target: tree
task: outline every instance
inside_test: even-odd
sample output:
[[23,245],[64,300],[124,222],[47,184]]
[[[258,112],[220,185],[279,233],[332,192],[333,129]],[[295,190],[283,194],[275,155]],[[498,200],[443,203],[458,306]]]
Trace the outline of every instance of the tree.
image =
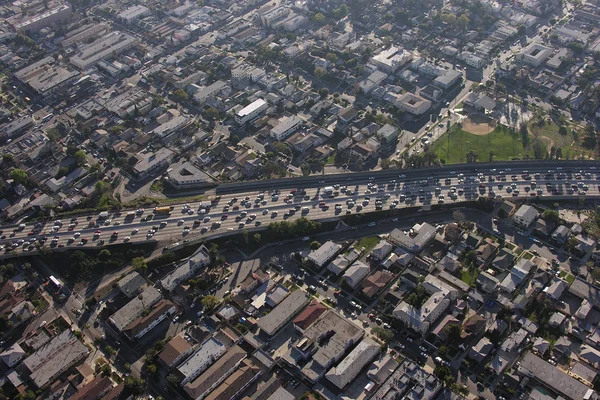
[[157,365],[153,363],[147,363],[145,367],[146,370],[149,375],[154,375],[157,373],[158,369]]
[[558,212],[554,210],[548,209],[546,209],[542,215],[542,218],[546,221],[552,222],[556,224],[560,223],[560,216]]
[[26,184],[28,180],[28,176],[26,172],[23,170],[19,168],[15,168],[10,172],[9,177],[14,180],[17,184]]
[[102,249],[98,255],[98,258],[101,260],[108,260],[111,256],[111,252],[107,249]]
[[526,148],[529,144],[530,142],[528,129],[527,124],[523,123],[520,126],[520,132],[521,134],[523,147]]
[[390,330],[377,326],[376,326],[372,328],[371,332],[374,334],[381,340],[387,344],[394,338],[394,333]]
[[329,62],[333,64],[337,63],[338,59],[338,56],[334,53],[327,53],[325,57],[325,59]]
[[219,303],[219,299],[215,296],[211,295],[206,295],[201,301],[201,302],[207,312],[211,312],[216,308]]
[[327,71],[325,68],[319,66],[314,69],[314,74],[317,78],[321,79],[326,76],[328,72]]
[[446,328],[447,340],[448,343],[455,343],[459,342],[462,333],[462,329],[461,325],[456,324],[452,324]]
[[321,13],[320,12],[313,15],[312,20],[315,22],[319,23],[319,24],[324,22],[325,20],[325,16]]
[[317,241],[313,241],[310,245],[310,250],[316,250],[322,245]]
[[566,136],[568,133],[567,129],[564,125],[560,125],[562,126],[559,126],[558,133],[563,136]]
[[173,100],[179,103],[183,103],[188,101],[189,99],[189,95],[182,89],[178,89],[172,92],[172,96]]
[[137,258],[133,258],[131,262],[134,269],[139,272],[144,274],[147,270],[147,265],[146,261],[144,257],[135,257]]
[[442,14],[441,19],[443,22],[453,26],[456,24],[457,18],[455,14],[449,13],[445,13],[447,14]]
[[438,349],[438,356],[443,357],[445,357],[447,355],[448,351],[447,347],[445,346],[440,346]]
[[256,243],[260,243],[262,239],[261,235],[259,233],[255,233],[257,234],[254,234],[253,239]]
[[135,395],[140,395],[143,391],[144,386],[145,382],[141,379],[130,376],[126,376],[124,382],[124,388],[127,393]]
[[319,94],[323,100],[324,99],[327,98],[329,94],[329,90],[326,88],[322,88],[319,90]]
[[464,14],[462,14],[457,20],[457,26],[461,29],[463,30],[467,28],[470,22],[469,18]]
[[81,166],[85,165],[87,161],[87,157],[86,153],[82,150],[79,150],[75,152],[73,156],[77,165],[80,166]]
[[219,111],[214,107],[209,107],[205,112],[207,118],[214,121],[219,119]]

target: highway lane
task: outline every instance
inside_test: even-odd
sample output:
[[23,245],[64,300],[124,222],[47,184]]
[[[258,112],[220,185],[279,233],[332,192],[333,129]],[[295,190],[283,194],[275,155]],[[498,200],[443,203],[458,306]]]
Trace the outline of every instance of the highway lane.
[[[132,242],[155,240],[164,245],[173,245],[184,241],[229,234],[246,229],[251,230],[264,229],[270,222],[286,220],[292,221],[302,216],[315,220],[334,219],[342,215],[376,211],[376,196],[382,196],[382,210],[388,210],[396,202],[396,208],[414,206],[419,207],[460,202],[475,198],[469,194],[476,192],[480,195],[490,196],[490,189],[494,192],[492,197],[514,198],[530,197],[526,187],[531,187],[531,181],[522,177],[522,172],[511,169],[506,174],[506,182],[489,182],[489,177],[497,178],[501,170],[465,174],[464,180],[470,177],[471,181],[461,180],[461,174],[448,170],[431,174],[430,179],[406,180],[400,177],[399,171],[394,171],[396,179],[386,180],[377,175],[351,181],[347,193],[337,189],[338,195],[332,198],[323,198],[323,184],[316,187],[307,187],[305,196],[292,195],[289,190],[279,192],[279,197],[275,202],[271,197],[271,193],[264,193],[264,203],[254,207],[259,190],[241,194],[225,194],[207,214],[198,215],[196,210],[201,209],[200,202],[188,203],[194,215],[189,215],[187,209],[183,210],[181,205],[175,206],[168,217],[143,222],[140,218],[151,213],[149,209],[129,223],[125,221],[125,211],[111,221],[110,225],[88,228],[86,218],[79,218],[79,225],[71,231],[66,230],[70,221],[65,220],[62,228],[55,233],[51,232],[52,222],[45,225],[41,233],[33,237],[48,236],[48,243],[55,235],[58,239],[56,246],[77,247],[82,238],[88,239],[86,246],[96,246],[102,238],[105,245],[123,242],[126,236]],[[542,189],[541,197],[548,195],[547,182],[562,189],[566,197],[565,179],[556,179],[561,170],[555,170],[551,178],[545,179],[546,170],[529,168],[530,178],[538,183],[536,189]],[[584,184],[588,186],[586,197],[598,196],[598,175],[595,170],[584,170],[589,175],[576,179],[575,174],[568,184]],[[0,244],[30,240],[28,227],[3,240]],[[240,201],[248,197],[251,208],[240,207]],[[153,226],[157,227],[155,234],[149,237],[147,233]],[[110,235],[114,232],[118,232],[118,238],[111,242]],[[14,249],[21,253],[24,247],[22,243]],[[232,204],[227,212],[222,211],[228,203]],[[76,232],[80,233],[79,237],[69,242]],[[355,204],[350,207],[345,203],[351,199]],[[519,196],[513,196],[514,189],[520,190]],[[456,192],[456,198],[451,198],[453,186]],[[96,229],[102,232],[94,239]],[[213,226],[213,222],[221,222],[219,227]],[[341,205],[338,212],[335,208],[335,203]],[[340,188],[350,181],[340,182]],[[257,217],[248,220],[253,213]],[[544,172],[536,177],[535,172]],[[515,186],[508,192],[510,184]],[[389,185],[393,180],[397,181],[393,185]],[[163,220],[167,224],[160,227]],[[442,176],[438,182],[436,176]],[[407,196],[413,200],[407,202]],[[440,202],[440,195],[445,197]],[[235,205],[241,209],[234,210]],[[186,226],[189,230],[184,232]]]

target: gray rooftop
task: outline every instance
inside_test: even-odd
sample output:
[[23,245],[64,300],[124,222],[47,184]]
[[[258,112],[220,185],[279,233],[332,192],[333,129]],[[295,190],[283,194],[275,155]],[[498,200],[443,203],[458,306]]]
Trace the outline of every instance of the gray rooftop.
[[310,297],[307,293],[302,290],[295,290],[280,303],[268,314],[260,318],[257,323],[258,327],[268,335],[272,335],[278,331],[285,323],[289,321],[309,303]]
[[110,320],[116,328],[121,331],[127,327],[130,323],[136,319],[147,309],[149,309],[163,297],[155,287],[147,287],[142,293],[134,298],[110,317]]

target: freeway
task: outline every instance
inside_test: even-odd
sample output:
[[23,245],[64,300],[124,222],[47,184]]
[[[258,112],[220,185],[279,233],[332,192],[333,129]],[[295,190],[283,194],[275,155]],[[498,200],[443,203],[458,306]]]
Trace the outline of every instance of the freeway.
[[[484,165],[476,164],[416,170],[388,170],[379,172],[327,176],[305,179],[266,181],[228,185],[220,190],[220,199],[208,209],[209,201],[180,204],[172,207],[171,213],[162,216],[153,214],[152,210],[140,210],[133,219],[126,220],[127,212],[114,213],[107,219],[97,219],[98,215],[91,215],[63,221],[60,227],[52,221],[41,224],[39,231],[33,232],[33,223],[21,228],[13,226],[1,228],[0,247],[4,247],[4,254],[34,252],[36,241],[44,241],[46,246],[59,249],[108,245],[115,243],[157,241],[163,245],[176,246],[185,241],[232,234],[244,230],[261,230],[274,221],[292,221],[302,216],[318,221],[333,220],[345,215],[411,207],[424,208],[473,200],[483,196],[498,199],[548,198],[595,197],[599,195],[600,164],[593,162],[535,162],[523,163],[512,163]],[[329,185],[331,192],[325,190]]]

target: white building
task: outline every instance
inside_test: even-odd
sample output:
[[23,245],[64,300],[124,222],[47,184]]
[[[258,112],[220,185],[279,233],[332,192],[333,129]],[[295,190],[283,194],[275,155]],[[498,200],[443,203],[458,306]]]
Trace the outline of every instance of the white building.
[[78,53],[70,58],[70,62],[76,67],[82,70],[85,70],[99,61],[117,55],[126,50],[131,48],[137,43],[137,39],[129,34],[118,31],[113,31],[109,33],[91,43],[80,47]]
[[309,253],[308,258],[311,261],[320,268],[322,267],[332,259],[342,247],[341,245],[337,244],[332,241],[328,241],[323,244],[316,250]]
[[429,275],[422,284],[425,290],[430,296],[420,308],[417,308],[404,301],[395,308],[393,312],[393,316],[401,321],[405,324],[421,334],[426,334],[435,323],[445,312],[450,305],[452,300],[457,298],[459,294],[458,290],[431,275]]
[[303,124],[303,120],[294,114],[293,116],[285,116],[279,119],[279,123],[271,129],[270,135],[278,141],[282,141],[298,129]]
[[189,259],[181,264],[172,272],[160,281],[161,285],[165,290],[172,291],[179,283],[188,279],[195,275],[203,268],[210,264],[210,257],[209,252],[205,245],[201,245],[198,249]]
[[402,95],[396,97],[394,103],[399,109],[403,110],[408,113],[417,116],[422,115],[428,111],[431,108],[432,102],[417,95],[407,92]]
[[400,68],[412,60],[412,54],[403,49],[393,46],[388,49],[382,51],[378,54],[371,58],[371,62],[375,65],[381,70],[387,73],[394,73]]
[[535,67],[539,67],[543,63],[552,55],[552,49],[538,43],[532,43],[525,48],[518,54],[516,58],[524,63]]
[[236,123],[240,125],[244,125],[258,117],[263,111],[267,110],[268,104],[264,99],[258,99],[253,102],[236,113],[235,117]]
[[370,363],[379,352],[381,346],[370,339],[366,338],[359,343],[337,366],[329,370],[325,376],[333,384],[340,389],[344,389],[349,383],[355,379],[358,374],[366,365]]
[[360,261],[356,261],[348,268],[344,274],[344,278],[346,283],[352,288],[356,288],[361,281],[369,274],[370,270],[369,266]]
[[218,358],[225,353],[226,349],[225,345],[213,337],[212,337],[207,340],[182,364],[176,369],[183,378],[181,385],[182,386],[196,378],[213,363]]
[[532,206],[526,205],[522,205],[515,213],[512,217],[515,224],[516,224],[524,229],[528,229],[538,216],[537,210]]
[[151,13],[149,8],[142,5],[136,5],[127,8],[117,15],[117,18],[128,24],[130,24],[139,19],[150,15]]

